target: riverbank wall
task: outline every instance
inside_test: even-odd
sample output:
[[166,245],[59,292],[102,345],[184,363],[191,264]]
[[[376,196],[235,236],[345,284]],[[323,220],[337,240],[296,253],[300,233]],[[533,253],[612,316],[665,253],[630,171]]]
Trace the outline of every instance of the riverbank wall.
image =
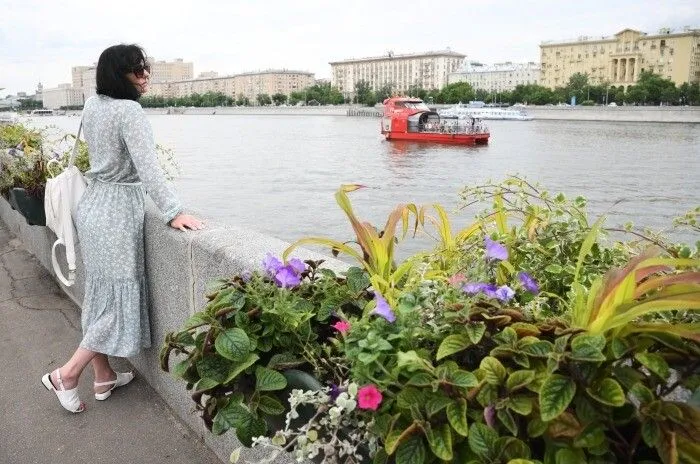
[[[671,123],[700,123],[700,107],[663,106],[659,107],[643,106],[620,106],[616,107],[600,106],[527,106],[521,108],[537,120],[594,121],[627,122]],[[372,108],[355,105],[337,105],[339,106],[273,107],[227,107],[205,108],[147,108],[146,113],[156,115],[227,115],[250,116],[341,116],[364,117],[380,117],[382,111],[381,106]],[[451,105],[435,105],[432,109],[440,109]]]
[[[203,422],[195,412],[193,403],[183,381],[174,379],[172,375],[160,369],[159,352],[167,333],[179,330],[187,319],[205,305],[205,285],[210,280],[261,268],[261,263],[268,252],[280,257],[288,243],[253,231],[207,221],[207,230],[182,232],[168,227],[148,199],[145,230],[146,265],[150,307],[152,347],[129,361],[183,422],[224,462],[228,463],[231,451],[241,446],[232,432],[216,437],[206,429]],[[23,216],[13,210],[6,200],[0,196],[0,219],[15,236],[21,239],[24,248],[36,257],[47,271],[55,277],[51,261],[51,247],[56,238],[53,232],[46,227],[28,225]],[[60,287],[80,308],[83,297],[85,273],[78,244],[76,252],[78,260],[76,282],[73,287]],[[297,249],[294,255],[302,259],[326,259],[324,266],[341,272],[348,267],[345,263],[304,249]],[[265,457],[261,449],[244,449],[240,462],[251,462]],[[283,455],[274,462],[284,464],[295,462],[290,455]],[[66,263],[63,247],[59,247],[58,263]],[[177,361],[172,358],[171,366]]]

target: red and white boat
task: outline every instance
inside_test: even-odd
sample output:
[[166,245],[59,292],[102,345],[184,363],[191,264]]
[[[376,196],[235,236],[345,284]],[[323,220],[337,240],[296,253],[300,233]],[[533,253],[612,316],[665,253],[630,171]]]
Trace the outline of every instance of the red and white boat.
[[387,140],[404,140],[420,142],[432,142],[452,144],[475,145],[482,145],[487,144],[490,135],[487,128],[482,121],[476,118],[460,118],[440,115],[429,108],[423,101],[417,98],[393,97],[384,101],[384,110],[381,125],[381,132]]

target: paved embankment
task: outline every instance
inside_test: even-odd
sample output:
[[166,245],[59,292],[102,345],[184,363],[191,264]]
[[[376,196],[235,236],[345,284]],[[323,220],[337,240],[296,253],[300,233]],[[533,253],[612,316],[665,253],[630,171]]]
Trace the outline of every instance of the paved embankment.
[[[107,401],[97,402],[92,395],[92,372],[86,372],[81,380],[80,395],[87,406],[86,412],[74,415],[62,409],[53,393],[46,390],[40,382],[41,375],[58,367],[70,356],[80,340],[80,316],[78,308],[58,287],[51,276],[8,230],[0,220],[0,365],[2,369],[0,380],[0,464],[128,464],[141,463],[164,464],[221,464],[220,460],[172,414],[161,398],[139,375],[130,385],[115,391]],[[116,360],[115,366],[123,370],[132,369],[124,360]]]
[[[529,106],[521,108],[538,120],[567,120],[590,121],[691,123],[700,123],[700,107],[689,107],[667,106],[658,107],[622,106],[615,107],[601,106],[578,106],[574,107],[560,106]],[[195,115],[284,116],[369,116],[376,117],[381,114],[381,106],[376,110],[370,108],[354,105],[341,105],[337,106],[279,107],[228,107],[206,108],[146,108],[147,113],[156,115],[172,114]],[[451,105],[435,105],[441,108]]]

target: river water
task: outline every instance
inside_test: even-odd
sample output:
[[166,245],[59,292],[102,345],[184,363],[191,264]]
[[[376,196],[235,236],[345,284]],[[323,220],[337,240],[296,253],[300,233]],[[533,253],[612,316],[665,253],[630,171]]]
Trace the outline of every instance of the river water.
[[[582,195],[588,199],[590,217],[608,214],[607,225],[619,225],[632,220],[638,226],[664,230],[670,227],[673,218],[700,204],[700,124],[682,124],[569,121],[488,121],[492,136],[488,146],[466,147],[386,142],[379,133],[379,119],[340,116],[150,115],[157,142],[172,148],[183,172],[175,182],[184,203],[203,217],[253,229],[291,242],[306,235],[322,235],[343,240],[351,239],[351,230],[333,195],[341,183],[358,183],[369,187],[350,194],[358,216],[380,226],[395,205],[406,201],[419,204],[440,203],[452,211],[459,203],[458,193],[464,186],[481,184],[488,179],[500,180],[511,174],[519,174],[553,192],[562,192],[569,196]],[[48,117],[34,120],[40,124],[53,124],[66,131],[77,131],[77,117]],[[401,243],[402,255],[428,245],[427,240]],[[454,217],[455,227],[471,222],[473,211]],[[700,238],[688,232],[674,235],[679,240],[694,241]]]

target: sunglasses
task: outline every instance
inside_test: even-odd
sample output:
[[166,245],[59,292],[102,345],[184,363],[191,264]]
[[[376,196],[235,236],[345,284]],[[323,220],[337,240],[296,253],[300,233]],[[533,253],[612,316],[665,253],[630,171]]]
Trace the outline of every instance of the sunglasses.
[[144,65],[139,65],[131,69],[131,72],[138,78],[144,78],[146,71],[150,76],[151,70],[151,69],[150,65],[146,64]]

